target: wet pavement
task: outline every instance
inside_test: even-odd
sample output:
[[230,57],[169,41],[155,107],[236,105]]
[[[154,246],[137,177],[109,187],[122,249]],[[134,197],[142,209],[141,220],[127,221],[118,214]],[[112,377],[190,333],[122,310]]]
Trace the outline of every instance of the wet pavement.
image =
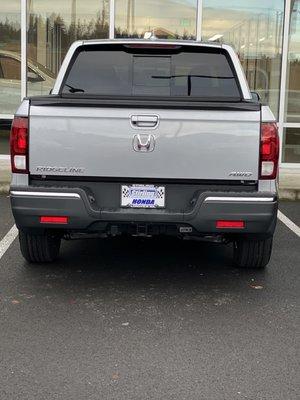
[[[299,362],[299,298],[300,238],[278,221],[271,262],[265,271],[241,271],[232,266],[232,250],[230,246],[201,243],[184,242],[174,239],[134,239],[126,238],[63,242],[60,259],[53,265],[29,265],[22,259],[16,239],[0,261],[0,399],[48,399],[110,399],[217,400],[249,399],[296,400],[300,397]],[[8,197],[0,197],[1,224],[0,229],[1,240],[13,224]],[[280,205],[280,210],[299,225],[300,202],[285,202]]]

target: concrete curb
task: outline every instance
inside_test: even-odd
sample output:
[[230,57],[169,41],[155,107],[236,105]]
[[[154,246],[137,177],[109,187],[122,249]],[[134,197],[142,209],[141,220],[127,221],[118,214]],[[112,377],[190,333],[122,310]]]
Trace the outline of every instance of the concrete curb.
[[0,159],[0,194],[7,194],[9,190],[9,185],[11,178],[10,165],[10,161],[7,159]]
[[4,183],[1,183],[0,181],[0,194],[8,194],[9,190],[9,185]]
[[291,169],[281,168],[279,176],[279,198],[283,200],[300,200],[300,169],[296,168],[297,169]]
[[[279,198],[282,200],[290,200],[294,201],[296,200],[300,200],[300,169],[281,169],[280,173],[279,184]],[[11,176],[10,169],[10,161],[7,159],[0,159],[0,194],[8,194]]]
[[292,200],[290,201],[300,200],[300,190],[290,189],[280,189],[279,187],[279,196],[280,200]]

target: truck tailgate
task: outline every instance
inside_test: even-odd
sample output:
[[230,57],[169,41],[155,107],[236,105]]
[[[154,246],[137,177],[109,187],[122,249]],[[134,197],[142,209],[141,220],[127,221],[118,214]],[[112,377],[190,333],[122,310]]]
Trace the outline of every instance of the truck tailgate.
[[[201,110],[191,109],[182,110],[174,109],[156,109],[67,106],[45,106],[33,105],[30,109],[30,132],[29,169],[31,175],[101,177],[181,179],[232,180],[258,180],[260,128],[260,111],[212,109]],[[147,121],[140,126],[134,125],[136,120]]]

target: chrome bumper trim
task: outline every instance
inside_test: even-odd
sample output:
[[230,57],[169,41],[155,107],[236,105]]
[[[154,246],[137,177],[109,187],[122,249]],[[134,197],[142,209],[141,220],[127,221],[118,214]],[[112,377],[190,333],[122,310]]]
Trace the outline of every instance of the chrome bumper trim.
[[204,202],[213,201],[222,202],[226,201],[235,202],[272,202],[274,201],[274,197],[207,197],[204,201]]
[[14,196],[37,197],[47,197],[60,198],[79,199],[81,198],[79,194],[77,193],[69,193],[61,192],[63,193],[57,192],[43,192],[23,191],[11,191],[10,194]]

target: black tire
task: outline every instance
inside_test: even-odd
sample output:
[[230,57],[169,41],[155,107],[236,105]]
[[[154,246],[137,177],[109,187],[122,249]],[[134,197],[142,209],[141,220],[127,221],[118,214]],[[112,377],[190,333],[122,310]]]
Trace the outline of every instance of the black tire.
[[23,256],[28,262],[33,263],[47,263],[52,262],[58,257],[61,243],[61,238],[56,234],[50,232],[46,232],[42,234],[36,234],[25,232],[19,229],[19,239],[21,252]]
[[241,268],[264,268],[268,263],[270,259],[272,250],[272,245],[273,237],[262,240],[246,240],[240,239],[234,242],[234,261],[235,265]]

